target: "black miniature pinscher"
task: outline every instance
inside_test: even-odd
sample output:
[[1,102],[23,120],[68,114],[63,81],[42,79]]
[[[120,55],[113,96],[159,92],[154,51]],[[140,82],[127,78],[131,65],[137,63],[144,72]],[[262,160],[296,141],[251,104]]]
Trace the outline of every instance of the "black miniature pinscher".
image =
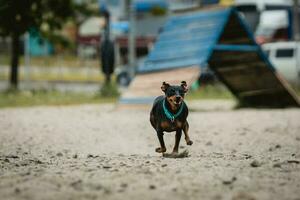
[[165,95],[159,96],[154,100],[153,106],[150,115],[150,120],[151,124],[156,131],[160,143],[160,147],[156,148],[155,152],[162,153],[166,152],[166,148],[163,137],[164,132],[171,132],[176,131],[175,139],[175,143],[172,154],[178,154],[178,149],[183,129],[185,135],[186,145],[191,145],[194,143],[190,139],[188,134],[189,126],[187,120],[188,112],[188,108],[184,101],[184,96],[188,90],[186,81],[182,81],[180,86],[174,86],[167,83],[163,81],[161,88]]

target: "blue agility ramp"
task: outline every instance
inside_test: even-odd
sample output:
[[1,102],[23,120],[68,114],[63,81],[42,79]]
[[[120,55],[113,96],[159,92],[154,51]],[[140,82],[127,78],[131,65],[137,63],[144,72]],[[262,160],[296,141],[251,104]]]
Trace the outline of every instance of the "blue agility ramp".
[[191,66],[194,65],[205,66],[219,38],[232,11],[231,9],[224,9],[226,10],[206,11],[200,12],[179,16],[172,17],[165,25],[155,44],[153,49],[150,53],[143,65],[139,67],[139,72],[143,73]]
[[[134,86],[137,84],[142,85],[143,79],[138,77],[151,74],[152,80],[158,74],[163,72],[167,78],[167,72],[179,75],[175,70],[182,70],[196,65],[200,72],[202,68],[208,66],[214,71],[217,76],[228,88],[236,97],[242,105],[252,106],[277,107],[300,106],[299,99],[287,83],[276,71],[254,39],[253,35],[238,12],[233,8],[223,8],[215,10],[201,11],[178,15],[170,18],[164,27],[157,40],[152,50],[145,61],[143,65],[139,66],[137,78],[139,82],[133,82],[129,88],[134,95],[132,88],[142,88]],[[134,98],[133,94],[128,99],[125,95],[120,102],[129,102]],[[165,81],[161,75],[159,82]],[[145,96],[150,99],[146,92]],[[136,100],[141,99],[140,95]],[[148,91],[144,87],[143,91]],[[199,71],[198,77],[201,75]]]

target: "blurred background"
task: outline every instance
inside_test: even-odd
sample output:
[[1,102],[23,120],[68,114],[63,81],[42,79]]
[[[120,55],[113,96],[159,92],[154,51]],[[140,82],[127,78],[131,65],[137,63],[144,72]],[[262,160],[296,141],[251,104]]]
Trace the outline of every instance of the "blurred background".
[[[222,6],[235,6],[254,34],[256,42],[260,45],[275,67],[297,91],[300,86],[300,59],[299,8],[299,2],[295,0],[68,0],[64,1],[54,0],[36,0],[12,1],[0,0],[0,87],[1,95],[0,106],[20,104],[38,104],[52,99],[50,104],[85,102],[97,102],[106,98],[110,101],[115,100],[122,89],[126,88],[134,76],[137,67],[144,59],[152,48],[160,31],[168,18],[177,13],[189,10],[201,9]],[[230,94],[218,81],[212,71],[208,68],[199,78],[198,82],[191,87],[196,91],[203,90],[214,98],[224,97],[231,98]],[[41,97],[37,100],[31,98],[36,95]],[[103,90],[103,85],[108,85],[108,90]],[[15,95],[20,95],[17,100]],[[54,100],[60,98],[64,100]]]

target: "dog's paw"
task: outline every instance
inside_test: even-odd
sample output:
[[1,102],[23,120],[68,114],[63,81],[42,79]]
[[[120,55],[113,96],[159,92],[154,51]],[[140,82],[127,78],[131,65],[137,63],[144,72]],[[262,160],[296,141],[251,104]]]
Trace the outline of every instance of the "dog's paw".
[[166,152],[166,148],[163,148],[159,147],[154,150],[158,153],[162,153]]
[[190,140],[185,143],[188,145],[192,145],[193,143],[194,142]]

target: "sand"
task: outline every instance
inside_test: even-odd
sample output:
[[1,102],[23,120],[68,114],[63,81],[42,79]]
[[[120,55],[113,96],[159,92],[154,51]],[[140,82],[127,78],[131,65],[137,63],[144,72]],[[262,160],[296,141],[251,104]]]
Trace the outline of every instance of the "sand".
[[[149,124],[149,110],[136,110],[116,109],[115,105],[91,105],[19,108],[0,109],[0,199],[51,199],[55,200],[64,199],[120,199],[125,200],[172,199],[211,199],[215,200],[224,199],[260,199],[300,200],[300,109],[242,109],[236,110],[232,109],[233,102],[223,101],[200,101],[188,103],[192,111],[188,118],[190,125],[190,136],[194,143],[192,146],[187,146],[182,137],[180,152],[188,151],[189,157],[175,159],[162,157],[162,155],[155,152],[158,142],[154,131]],[[169,153],[174,143],[174,133],[164,135]]]

